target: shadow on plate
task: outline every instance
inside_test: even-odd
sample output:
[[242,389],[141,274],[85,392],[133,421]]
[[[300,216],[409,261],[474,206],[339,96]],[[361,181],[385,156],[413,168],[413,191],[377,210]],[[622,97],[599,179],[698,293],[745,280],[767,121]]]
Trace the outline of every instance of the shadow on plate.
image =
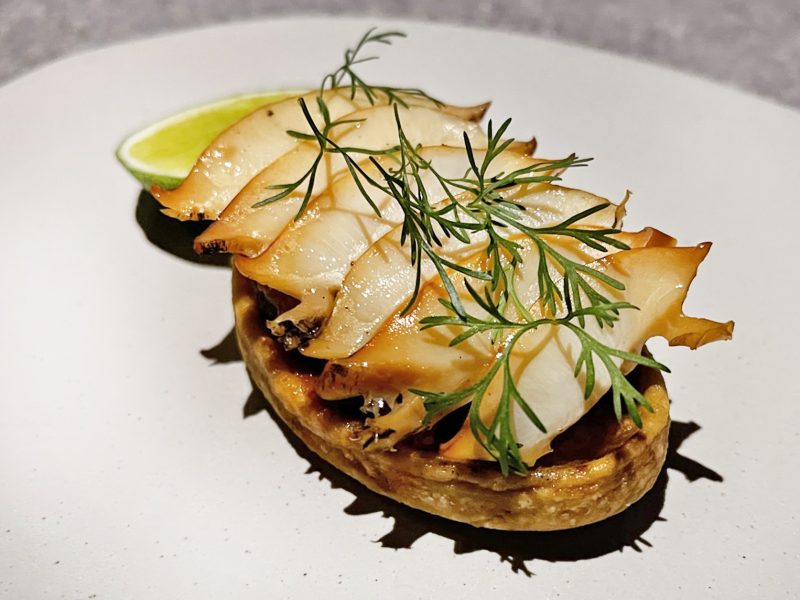
[[[260,391],[254,386],[243,407],[243,416],[247,418],[265,411],[275,421],[297,454],[309,463],[307,473],[328,481],[332,487],[346,490],[356,497],[344,512],[354,516],[377,513],[394,520],[393,528],[376,541],[383,547],[395,549],[410,548],[418,540],[429,533],[453,540],[455,554],[464,554],[483,550],[494,553],[515,572],[529,576],[533,575],[527,563],[534,560],[557,561],[579,561],[629,549],[640,552],[652,545],[643,536],[654,522],[666,520],[659,516],[664,504],[665,494],[670,471],[678,471],[690,482],[702,479],[720,482],[724,479],[719,473],[679,453],[680,447],[686,439],[701,428],[697,423],[673,421],[670,432],[668,453],[664,469],[652,489],[638,502],[622,513],[602,522],[572,530],[556,532],[507,532],[477,528],[424,513],[374,493],[358,482],[334,468],[307,448],[274,412]],[[230,332],[218,345],[200,352],[215,364],[240,360],[234,334]]]
[[180,221],[167,216],[160,212],[161,207],[151,194],[143,190],[139,195],[135,212],[136,221],[147,238],[153,245],[170,254],[181,259],[198,264],[226,267],[230,265],[230,259],[226,254],[208,255],[197,255],[193,250],[193,240],[198,235],[208,226],[208,222],[186,221]]

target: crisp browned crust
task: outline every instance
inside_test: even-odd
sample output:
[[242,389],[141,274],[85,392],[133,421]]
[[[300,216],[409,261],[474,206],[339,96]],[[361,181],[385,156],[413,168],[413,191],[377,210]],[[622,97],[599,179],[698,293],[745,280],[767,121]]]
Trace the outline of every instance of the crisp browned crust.
[[314,374],[268,336],[259,311],[254,286],[234,269],[233,294],[238,344],[252,378],[284,422],[315,453],[372,490],[413,507],[451,519],[482,527],[507,530],[554,530],[571,528],[599,521],[620,512],[644,495],[653,485],[665,460],[669,426],[669,402],[663,380],[656,370],[637,369],[638,385],[655,412],[641,412],[644,424],[640,431],[626,420],[621,424],[596,409],[554,441],[554,452],[541,460],[528,476],[503,476],[493,463],[458,463],[442,459],[433,452],[400,445],[394,452],[366,451],[358,439],[362,421],[347,417],[335,404],[321,400],[314,391]]

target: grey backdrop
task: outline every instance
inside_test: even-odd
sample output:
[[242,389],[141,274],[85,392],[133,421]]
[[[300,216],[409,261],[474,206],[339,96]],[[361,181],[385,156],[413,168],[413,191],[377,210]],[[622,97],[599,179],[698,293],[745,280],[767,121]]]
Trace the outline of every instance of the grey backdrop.
[[800,0],[0,0],[0,83],[49,60],[76,51],[138,37],[221,22],[299,13],[317,13],[390,16],[468,24],[534,33],[638,57],[701,74],[800,108]]

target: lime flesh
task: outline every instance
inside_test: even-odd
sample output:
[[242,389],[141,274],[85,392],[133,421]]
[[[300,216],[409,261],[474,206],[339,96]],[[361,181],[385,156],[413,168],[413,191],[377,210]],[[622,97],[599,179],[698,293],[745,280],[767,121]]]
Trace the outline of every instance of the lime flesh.
[[170,189],[179,186],[203,151],[220,133],[240,119],[260,107],[302,92],[288,90],[252,94],[232,97],[202,105],[171,116],[134,133],[123,141],[116,150],[116,156],[123,166],[147,189],[154,185]]

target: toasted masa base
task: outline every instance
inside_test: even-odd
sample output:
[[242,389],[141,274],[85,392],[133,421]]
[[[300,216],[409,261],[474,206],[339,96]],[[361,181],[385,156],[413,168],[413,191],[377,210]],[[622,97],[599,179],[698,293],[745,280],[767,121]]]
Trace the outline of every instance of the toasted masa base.
[[333,403],[320,399],[314,391],[315,374],[268,336],[258,305],[254,285],[234,269],[233,296],[238,344],[252,378],[283,421],[312,451],[373,491],[413,507],[446,518],[492,529],[541,531],[574,528],[608,518],[633,504],[653,486],[665,460],[669,427],[669,400],[660,372],[639,367],[635,372],[636,383],[655,411],[642,411],[643,428],[637,429],[628,418],[619,423],[606,411],[592,410],[582,420],[555,439],[552,453],[540,460],[527,476],[503,476],[494,462],[453,462],[439,457],[436,452],[401,444],[392,452],[365,450],[358,438],[362,421],[348,416]]

